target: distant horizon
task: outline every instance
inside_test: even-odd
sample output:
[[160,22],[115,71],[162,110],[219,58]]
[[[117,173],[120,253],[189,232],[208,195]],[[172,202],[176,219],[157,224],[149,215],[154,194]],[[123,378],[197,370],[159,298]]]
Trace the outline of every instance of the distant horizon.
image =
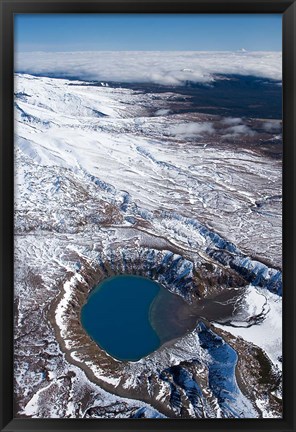
[[44,50],[34,51],[23,51],[18,53],[21,54],[44,53],[51,53],[60,54],[65,53],[69,54],[70,53],[93,53],[108,52],[112,53],[125,52],[129,53],[136,52],[151,53],[155,52],[164,53],[164,52],[169,53],[176,53],[180,52],[191,53],[238,53],[242,52],[253,53],[281,53],[281,50],[249,50],[242,48],[243,49],[233,50],[185,50],[187,49],[181,50],[138,50],[134,49],[126,50],[113,50],[101,49],[85,51],[78,50],[64,51],[48,51]]
[[143,52],[135,51],[91,51],[87,52],[54,52],[50,53],[44,52],[17,53],[15,57],[15,72],[44,75],[54,75],[65,78],[74,76],[78,79],[114,82],[141,82],[171,85],[178,85],[187,81],[205,83],[210,83],[214,81],[217,75],[246,75],[268,78],[280,81],[282,77],[282,54],[278,52],[260,52],[238,51],[234,52],[226,51],[222,52],[192,51],[147,51]]
[[235,52],[243,48],[251,52],[279,52],[282,48],[282,14],[276,14],[113,14],[16,14],[14,19],[15,43],[15,52],[19,53],[42,52],[51,52],[134,51],[161,51]]

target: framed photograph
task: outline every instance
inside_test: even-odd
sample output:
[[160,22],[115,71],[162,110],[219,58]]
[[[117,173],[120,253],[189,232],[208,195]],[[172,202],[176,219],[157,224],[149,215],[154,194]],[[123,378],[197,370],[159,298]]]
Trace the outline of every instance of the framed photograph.
[[1,0],[1,381],[1,431],[162,431],[238,431],[295,431],[295,221],[295,1],[205,1],[29,1]]

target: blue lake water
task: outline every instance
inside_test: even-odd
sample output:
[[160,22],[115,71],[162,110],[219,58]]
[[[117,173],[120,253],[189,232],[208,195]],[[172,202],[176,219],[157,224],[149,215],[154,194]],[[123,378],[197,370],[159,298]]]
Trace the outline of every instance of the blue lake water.
[[107,279],[93,289],[86,303],[82,308],[81,313],[81,322],[84,328],[96,343],[107,352],[114,357],[120,360],[137,360],[156,350],[160,346],[161,341],[157,333],[153,328],[149,319],[149,311],[153,301],[161,289],[160,285],[148,279],[142,277],[126,275],[121,275]]
[[232,308],[228,307],[229,299],[234,296],[232,290],[211,300],[205,299],[190,305],[180,296],[172,293],[161,285],[147,278],[131,275],[119,275],[107,279],[95,287],[91,292],[81,311],[81,324],[90,337],[103,349],[113,357],[120,360],[136,361],[155,351],[166,342],[179,338],[194,328],[201,317],[208,319],[222,321],[232,316]]
[[136,361],[156,350],[166,342],[178,338],[194,328],[198,317],[195,311],[178,295],[172,293],[161,285],[147,278],[131,275],[119,275],[105,280],[93,289],[81,311],[81,324],[91,338],[102,348],[113,357],[122,360]]

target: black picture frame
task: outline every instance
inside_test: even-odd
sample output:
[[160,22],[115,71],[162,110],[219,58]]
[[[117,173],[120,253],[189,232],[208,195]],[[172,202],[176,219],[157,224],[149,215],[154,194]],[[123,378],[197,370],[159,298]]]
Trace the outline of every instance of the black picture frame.
[[[295,302],[295,270],[296,266],[295,247],[295,192],[295,181],[296,105],[296,7],[295,0],[184,0],[90,0],[86,1],[30,0],[0,0],[1,14],[1,138],[0,154],[1,168],[1,262],[0,266],[1,282],[1,296],[0,395],[0,431],[89,431],[93,430],[130,432],[140,430],[153,432],[181,430],[185,432],[194,430],[219,432],[226,431],[296,431],[295,410],[295,320],[296,313]],[[14,278],[13,263],[13,213],[13,175],[14,169],[13,140],[13,16],[17,13],[109,13],[281,13],[283,17],[283,140],[284,144],[283,171],[283,265],[284,285],[283,308],[283,340],[284,344],[283,365],[284,410],[282,419],[239,419],[171,420],[142,419],[120,420],[46,419],[13,419],[13,282]]]

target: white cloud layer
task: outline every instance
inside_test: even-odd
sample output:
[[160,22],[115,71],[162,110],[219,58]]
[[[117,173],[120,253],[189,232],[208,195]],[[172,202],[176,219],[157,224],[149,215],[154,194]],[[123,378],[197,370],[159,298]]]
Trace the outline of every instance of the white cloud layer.
[[235,135],[254,135],[255,133],[254,131],[247,126],[245,125],[237,125],[227,128],[226,131],[227,133]]
[[263,129],[268,132],[277,132],[281,131],[282,127],[281,121],[274,120],[272,121],[268,121],[263,123]]
[[256,132],[252,130],[249,126],[241,124],[239,125],[237,125],[229,127],[224,130],[223,138],[227,139],[230,138],[236,138],[239,136],[253,136],[257,133]]
[[169,85],[183,84],[186,80],[205,83],[213,81],[215,74],[227,74],[250,75],[278,80],[282,79],[282,57],[281,52],[195,52],[191,51],[173,52],[139,52],[131,51],[129,52],[39,52],[15,53],[15,71],[42,75],[55,74],[61,77],[75,77],[84,80],[155,83]]
[[192,122],[188,122],[190,123],[184,123],[173,126],[170,131],[171,135],[178,136],[182,136],[182,138],[187,137],[201,136],[204,134],[211,134],[215,131],[212,123],[210,122],[198,123]]
[[231,126],[234,125],[238,125],[242,123],[244,121],[241,118],[227,117],[222,120],[222,124]]

